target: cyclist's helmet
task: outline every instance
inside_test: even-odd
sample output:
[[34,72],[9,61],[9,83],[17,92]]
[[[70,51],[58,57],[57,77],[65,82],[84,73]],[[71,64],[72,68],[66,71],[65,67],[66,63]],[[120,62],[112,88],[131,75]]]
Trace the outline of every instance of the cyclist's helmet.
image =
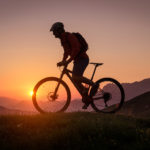
[[55,23],[54,23],[50,29],[50,31],[52,31],[56,30],[60,28],[60,29],[64,29],[64,26],[62,22],[57,22]]

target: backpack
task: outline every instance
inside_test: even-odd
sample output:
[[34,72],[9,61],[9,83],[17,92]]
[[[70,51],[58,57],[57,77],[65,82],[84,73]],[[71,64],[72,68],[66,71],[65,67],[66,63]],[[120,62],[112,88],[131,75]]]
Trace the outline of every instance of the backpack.
[[76,37],[80,43],[81,47],[81,49],[79,53],[80,55],[82,52],[86,52],[88,49],[88,45],[84,37],[79,33],[78,32],[76,33],[73,32],[72,34],[76,36]]

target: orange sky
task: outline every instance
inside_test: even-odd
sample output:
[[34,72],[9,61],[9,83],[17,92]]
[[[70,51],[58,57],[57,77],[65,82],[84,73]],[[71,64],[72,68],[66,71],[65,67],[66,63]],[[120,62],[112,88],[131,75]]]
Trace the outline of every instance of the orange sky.
[[[150,1],[146,0],[75,0],[62,0],[64,1],[56,0],[4,0],[0,2],[0,20],[1,24],[0,31],[0,82],[0,96],[4,96],[19,99],[30,99],[29,93],[33,88],[37,81],[48,76],[59,76],[60,72],[56,65],[57,62],[62,59],[63,50],[58,39],[55,39],[49,31],[50,26],[56,21],[60,21],[64,22],[65,28],[67,31],[74,32],[81,32],[87,40],[90,48],[87,52],[92,62],[102,62],[105,64],[97,70],[95,80],[101,77],[111,77],[115,78],[121,82],[132,82],[141,80],[150,77],[150,68],[149,70],[150,61]],[[90,77],[92,73],[93,66],[88,66],[88,67],[84,75]],[[77,92],[73,92],[73,98],[78,97]],[[73,66],[70,63],[70,68]],[[71,87],[73,86],[69,83]]]

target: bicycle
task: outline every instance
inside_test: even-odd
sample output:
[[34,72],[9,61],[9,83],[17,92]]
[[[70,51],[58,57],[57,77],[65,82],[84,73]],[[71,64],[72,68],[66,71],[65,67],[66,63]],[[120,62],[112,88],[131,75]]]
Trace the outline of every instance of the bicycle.
[[[60,78],[54,77],[47,77],[41,80],[35,85],[32,98],[33,104],[37,110],[41,113],[61,112],[65,111],[68,107],[70,103],[71,99],[71,94],[70,90],[68,86],[62,79],[65,74],[66,74],[68,78],[69,78],[76,88],[82,97],[82,92],[75,83],[71,77],[72,71],[68,70],[66,65],[64,67],[61,73]],[[92,101],[90,104],[95,111],[97,112],[110,113],[114,113],[119,110],[122,106],[124,102],[125,97],[124,90],[121,84],[116,80],[112,78],[103,78],[96,81],[95,84],[98,84],[99,86],[96,92],[94,93],[91,91],[95,90],[93,86],[88,85],[88,95],[92,97]],[[94,83],[93,80],[97,67],[103,65],[103,63],[89,63],[95,65],[94,70],[91,79],[87,79],[90,80]]]

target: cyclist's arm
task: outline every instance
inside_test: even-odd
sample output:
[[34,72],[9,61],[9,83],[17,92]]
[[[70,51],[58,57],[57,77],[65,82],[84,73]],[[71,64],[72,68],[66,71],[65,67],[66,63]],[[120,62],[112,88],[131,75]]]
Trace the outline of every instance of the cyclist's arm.
[[66,61],[66,60],[68,57],[68,53],[66,52],[64,52],[62,61]]

